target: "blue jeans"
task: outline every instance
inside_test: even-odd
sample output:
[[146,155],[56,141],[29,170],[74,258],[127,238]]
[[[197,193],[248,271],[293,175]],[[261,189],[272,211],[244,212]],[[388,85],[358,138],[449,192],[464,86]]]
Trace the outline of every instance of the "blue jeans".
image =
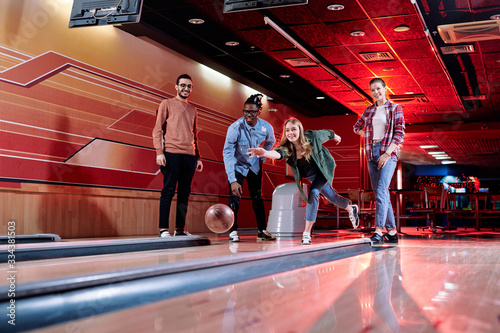
[[369,173],[376,200],[376,214],[375,223],[376,227],[384,227],[388,230],[396,228],[392,205],[390,199],[389,187],[397,162],[397,157],[391,157],[382,169],[378,169],[378,158],[385,152],[381,152],[381,146],[380,142],[373,142],[373,160],[368,162]]
[[315,222],[319,203],[319,197],[320,193],[323,195],[333,204],[344,209],[348,206],[350,202],[349,199],[343,197],[337,194],[337,191],[330,186],[325,178],[317,168],[318,167],[309,165],[304,168],[304,174],[300,175],[307,178],[311,183],[305,215],[306,221]]

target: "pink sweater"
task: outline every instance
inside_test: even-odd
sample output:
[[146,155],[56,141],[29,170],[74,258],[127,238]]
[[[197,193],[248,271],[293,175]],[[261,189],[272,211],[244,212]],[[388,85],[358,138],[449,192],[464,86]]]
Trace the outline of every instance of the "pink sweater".
[[154,147],[157,155],[161,155],[164,151],[170,153],[194,155],[200,160],[200,155],[198,146],[197,129],[197,111],[195,107],[188,103],[179,100],[175,98],[171,98],[162,101],[158,109],[156,121],[152,134]]

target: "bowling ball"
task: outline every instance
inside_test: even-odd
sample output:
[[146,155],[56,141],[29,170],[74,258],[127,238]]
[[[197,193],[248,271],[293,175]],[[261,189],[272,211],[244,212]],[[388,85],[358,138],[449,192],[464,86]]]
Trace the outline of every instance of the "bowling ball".
[[206,211],[205,218],[205,222],[208,229],[215,233],[222,233],[226,232],[233,226],[234,220],[234,214],[232,210],[226,205],[222,204],[214,204]]

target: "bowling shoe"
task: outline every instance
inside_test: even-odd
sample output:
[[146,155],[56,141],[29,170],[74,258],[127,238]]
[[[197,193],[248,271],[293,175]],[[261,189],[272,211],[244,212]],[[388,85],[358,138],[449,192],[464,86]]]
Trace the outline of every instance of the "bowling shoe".
[[397,234],[391,235],[388,233],[387,233],[383,235],[383,238],[384,242],[394,244],[398,244],[398,238]]
[[302,242],[300,242],[304,245],[311,245],[312,243],[310,233],[305,233],[305,232],[303,233]]
[[238,242],[240,241],[239,237],[237,233],[237,231],[232,231],[229,235],[229,242]]
[[192,235],[188,232],[184,230],[177,230],[174,232],[174,236],[190,236]]
[[358,212],[359,214],[359,209],[357,205],[352,205],[352,209],[350,213],[349,211],[349,218],[352,224],[354,229],[358,228],[359,224],[359,219]]
[[276,238],[270,233],[266,230],[265,230],[258,232],[257,239],[258,241],[271,240],[276,240]]
[[162,230],[161,232],[160,230],[159,237],[164,238],[166,238],[171,237],[171,236],[168,230]]
[[374,233],[370,239],[372,246],[375,245],[382,244],[384,240],[382,235],[378,234],[379,233]]

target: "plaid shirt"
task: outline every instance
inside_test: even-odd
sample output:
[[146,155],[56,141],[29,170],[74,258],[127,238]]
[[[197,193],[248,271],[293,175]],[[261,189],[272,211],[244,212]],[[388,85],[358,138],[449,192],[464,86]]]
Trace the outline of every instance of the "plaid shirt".
[[[387,125],[383,140],[382,140],[381,145],[382,153],[386,151],[392,142],[398,146],[402,144],[405,134],[405,125],[403,113],[401,106],[388,100],[385,104],[387,119]],[[373,160],[372,151],[373,129],[372,121],[377,108],[376,102],[372,106],[367,107],[354,126],[354,132],[357,133],[361,130],[365,130],[365,135],[364,139],[366,156],[368,161]],[[398,156],[398,149],[395,149],[391,154],[391,156]]]

